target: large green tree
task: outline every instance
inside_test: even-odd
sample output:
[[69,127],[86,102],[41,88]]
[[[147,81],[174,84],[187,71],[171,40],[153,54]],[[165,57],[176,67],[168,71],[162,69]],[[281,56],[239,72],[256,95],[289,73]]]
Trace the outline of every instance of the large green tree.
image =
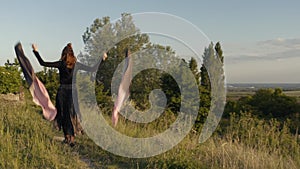
[[133,53],[148,45],[149,43],[149,36],[140,33],[138,28],[135,26],[131,14],[124,13],[119,20],[114,23],[111,22],[109,17],[104,17],[101,19],[96,19],[93,24],[89,27],[83,35],[83,40],[85,44],[85,51],[86,53],[79,56],[79,60],[87,64],[92,65],[96,63],[97,59],[99,59],[105,51],[107,53],[108,57],[104,64],[102,64],[97,73],[97,81],[102,83],[104,86],[104,90],[109,91],[111,87],[111,81],[115,70],[120,62],[124,59],[125,55],[125,51],[128,49]]
[[[121,18],[113,24],[108,17],[104,17],[101,19],[96,19],[93,24],[89,27],[83,35],[83,40],[85,44],[85,53],[82,53],[79,59],[85,63],[93,65],[97,58],[102,55],[103,52],[107,52],[108,58],[100,67],[97,73],[96,80],[97,85],[95,86],[103,85],[103,87],[99,87],[95,92],[106,92],[110,95],[112,85],[112,79],[117,67],[124,58],[126,49],[130,49],[134,56],[134,69],[139,71],[133,79],[130,88],[131,99],[136,103],[136,107],[142,110],[146,109],[150,106],[148,97],[152,90],[157,89],[161,89],[165,94],[167,98],[167,108],[171,109],[174,113],[179,111],[182,99],[180,91],[180,88],[185,87],[192,97],[197,92],[191,91],[187,89],[194,89],[191,83],[195,82],[185,78],[189,78],[187,70],[190,69],[195,78],[198,85],[200,84],[200,73],[195,59],[191,59],[191,61],[187,62],[178,58],[171,47],[151,43],[147,34],[141,34],[139,30],[134,24],[132,16],[129,14],[122,14]],[[102,97],[97,97],[98,103],[100,99],[101,104],[112,105],[111,101],[107,104],[103,98],[103,94],[96,94]],[[170,73],[176,76],[177,80],[183,82],[180,87]],[[183,70],[179,67],[188,68]]]
[[[101,56],[104,51],[108,54],[108,59],[100,66],[96,76],[96,86],[103,85],[103,87],[99,87],[95,92],[104,92],[110,95],[113,76],[117,68],[124,58],[126,49],[128,49],[134,54],[135,58],[133,58],[134,62],[134,70],[141,70],[132,80],[132,84],[130,88],[131,98],[136,104],[137,108],[142,109],[147,109],[150,105],[148,99],[150,92],[155,89],[159,89],[161,86],[161,77],[164,71],[158,70],[160,66],[166,65],[174,56],[174,52],[170,47],[157,44],[151,44],[148,34],[141,34],[139,29],[136,27],[130,14],[125,13],[121,15],[120,19],[113,23],[110,21],[109,17],[104,17],[101,19],[96,19],[93,24],[89,27],[83,35],[83,40],[85,44],[85,53],[81,53],[78,59],[87,64],[93,65],[99,56]],[[112,105],[110,99],[106,105]],[[99,97],[98,100],[104,100]],[[121,79],[113,79],[117,81]]]

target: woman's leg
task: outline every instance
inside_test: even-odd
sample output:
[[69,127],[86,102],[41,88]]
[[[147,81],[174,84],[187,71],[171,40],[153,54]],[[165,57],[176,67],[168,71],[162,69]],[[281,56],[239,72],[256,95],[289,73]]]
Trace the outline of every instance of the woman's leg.
[[76,88],[74,89],[76,90],[72,89],[74,90],[72,94],[73,98],[72,103],[73,107],[72,108],[71,120],[73,125],[75,136],[78,135],[83,134],[83,129],[80,123],[81,117],[81,113],[80,115],[79,109],[78,96]]
[[71,120],[70,109],[68,105],[69,103],[67,102],[65,106],[66,108],[66,110],[63,115],[63,126],[64,134],[69,136],[71,136],[69,137],[74,136],[74,130],[73,125]]
[[65,138],[65,140],[64,142],[69,144],[73,140],[70,136],[74,136],[74,131],[71,120],[70,115],[70,97],[72,100],[71,94],[72,93],[67,90],[69,89],[60,88],[58,93],[57,98],[58,110],[60,110],[60,115],[56,116],[62,118],[58,118],[58,123],[59,121],[62,127]]
[[56,106],[57,112],[54,122],[54,127],[60,131],[62,127],[63,110],[63,99],[64,97],[63,92],[60,87],[57,92],[56,99]]

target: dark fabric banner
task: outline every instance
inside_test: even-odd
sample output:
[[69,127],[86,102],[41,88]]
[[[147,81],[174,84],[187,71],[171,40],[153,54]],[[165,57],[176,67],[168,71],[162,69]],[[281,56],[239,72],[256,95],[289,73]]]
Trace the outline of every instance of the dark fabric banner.
[[29,87],[30,86],[31,86],[33,79],[33,77],[32,77],[34,73],[34,71],[29,61],[26,57],[22,48],[22,47],[21,43],[18,43],[15,47],[15,51],[22,70],[26,81],[27,81]]

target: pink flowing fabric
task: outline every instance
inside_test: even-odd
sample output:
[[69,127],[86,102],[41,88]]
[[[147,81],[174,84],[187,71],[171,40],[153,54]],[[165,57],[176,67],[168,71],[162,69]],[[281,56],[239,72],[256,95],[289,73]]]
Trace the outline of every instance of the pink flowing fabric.
[[26,81],[28,84],[30,92],[33,98],[33,102],[38,105],[42,107],[43,115],[46,119],[50,121],[54,120],[55,117],[57,113],[57,111],[55,107],[52,103],[50,99],[49,95],[45,87],[41,81],[37,78],[31,65],[31,64],[25,55],[23,50],[22,47],[21,43],[18,43],[15,47],[15,51],[21,67],[23,73]]
[[56,108],[51,101],[48,93],[45,87],[41,81],[35,76],[34,77],[36,78],[33,78],[33,82],[29,89],[31,94],[33,98],[33,102],[38,105],[41,106],[43,114],[44,118],[50,121],[54,120],[55,116],[56,116],[57,112]]
[[114,126],[116,126],[118,121],[118,114],[122,106],[124,101],[128,98],[129,94],[129,87],[131,82],[132,70],[132,61],[129,53],[127,50],[126,56],[127,54],[124,67],[125,68],[123,74],[120,85],[118,91],[117,99],[115,101],[113,110],[112,115],[112,122]]

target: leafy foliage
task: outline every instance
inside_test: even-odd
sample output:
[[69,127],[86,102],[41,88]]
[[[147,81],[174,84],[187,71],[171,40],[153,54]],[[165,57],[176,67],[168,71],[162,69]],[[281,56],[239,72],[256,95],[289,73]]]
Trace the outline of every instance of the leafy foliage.
[[48,68],[44,67],[44,70],[36,73],[37,77],[42,81],[45,86],[52,101],[55,101],[56,96],[58,87],[59,87],[59,74],[56,68]]
[[101,19],[96,19],[93,24],[89,27],[83,35],[83,40],[85,44],[85,49],[86,53],[82,54],[78,57],[81,62],[92,65],[96,63],[96,62],[103,53],[106,52],[109,58],[100,66],[96,76],[96,80],[97,84],[104,84],[104,91],[108,91],[110,95],[111,87],[111,83],[113,74],[119,63],[124,59],[125,55],[125,50],[130,49],[132,53],[139,50],[143,47],[148,45],[149,41],[147,35],[140,34],[138,28],[136,28],[133,22],[131,15],[124,13],[121,19],[115,23],[110,23],[110,17],[104,17]]
[[1,94],[14,93],[18,93],[20,89],[20,87],[22,83],[21,77],[21,73],[19,69],[19,65],[16,59],[14,63],[10,63],[8,59],[6,64],[5,62],[5,66],[1,66],[0,69],[0,92]]
[[273,90],[269,89],[264,89],[266,90],[260,90],[255,93],[249,103],[254,109],[257,114],[263,114],[264,116],[268,116],[275,117],[275,118],[287,116],[292,113],[295,113],[300,110],[297,110],[298,106],[296,97],[290,97],[283,94],[281,89],[277,89]]
[[227,103],[226,109],[225,113],[236,112],[236,113],[243,112],[252,112],[252,113],[261,117],[277,118],[286,117],[290,115],[299,111],[299,104],[297,103],[297,99],[294,97],[287,96],[283,93],[281,89],[278,88],[274,90],[272,89],[261,89],[255,92],[256,93],[252,96],[242,97],[235,103],[232,101]]
[[[131,53],[135,53],[135,69],[142,70],[136,75],[132,81],[132,84],[130,88],[131,98],[136,104],[137,109],[144,110],[150,107],[149,99],[148,98],[151,91],[155,89],[162,89],[166,94],[168,101],[168,108],[178,111],[179,107],[178,103],[180,103],[180,95],[178,85],[167,73],[161,70],[155,69],[156,67],[161,68],[165,66],[170,67],[170,63],[174,63],[174,65],[181,60],[175,57],[175,52],[169,47],[151,43],[147,34],[141,34],[138,29],[134,24],[131,15],[124,13],[120,20],[115,23],[110,23],[109,17],[104,17],[101,19],[96,19],[92,25],[87,29],[83,36],[83,40],[85,44],[86,53],[81,55],[79,58],[82,62],[86,62],[87,64],[95,62],[96,58],[104,52],[107,52],[108,58],[105,62],[101,64],[96,76],[96,86],[100,84],[104,86],[102,92],[111,95],[111,84],[113,75],[117,67],[124,58],[126,49],[130,49]],[[111,105],[110,100],[106,103],[103,103],[107,99],[103,99],[104,95],[99,93],[101,97],[97,97],[98,103],[102,102],[102,104]],[[184,72],[176,72],[183,77],[184,77]],[[143,70],[146,67],[151,67],[148,69]],[[98,88],[96,92],[101,92]]]
[[277,119],[281,124],[288,119],[290,119],[290,126],[291,132],[295,133],[299,133],[299,126],[300,122],[299,117],[300,106],[296,98],[297,97],[287,96],[283,93],[281,89],[261,89],[257,90],[253,96],[248,96],[242,97],[236,101],[228,101],[225,108],[224,114],[223,118],[228,118],[231,113],[235,113],[238,115],[245,112],[249,112],[253,115],[255,115],[262,119],[266,119],[269,120],[273,118]]
[[[211,93],[212,88],[218,88],[218,86],[212,86],[211,81],[212,80],[214,80],[216,85],[225,85],[224,82],[218,80],[224,80],[224,74],[223,70],[215,66],[221,61],[222,67],[224,61],[223,52],[221,48],[221,46],[219,42],[217,42],[215,46],[212,42],[207,48],[205,48],[203,56],[203,62],[200,69],[200,85],[199,89],[200,93],[200,107],[198,115],[195,126],[195,128],[198,132],[200,129],[202,124],[204,123],[209,112],[212,107],[211,106],[212,97],[216,97],[217,96],[212,96]],[[210,68],[210,75],[208,72],[208,68]],[[209,79],[213,76],[217,76],[213,78],[215,79]],[[198,74],[195,74],[195,77],[198,77]],[[209,67],[206,66],[211,66]]]

